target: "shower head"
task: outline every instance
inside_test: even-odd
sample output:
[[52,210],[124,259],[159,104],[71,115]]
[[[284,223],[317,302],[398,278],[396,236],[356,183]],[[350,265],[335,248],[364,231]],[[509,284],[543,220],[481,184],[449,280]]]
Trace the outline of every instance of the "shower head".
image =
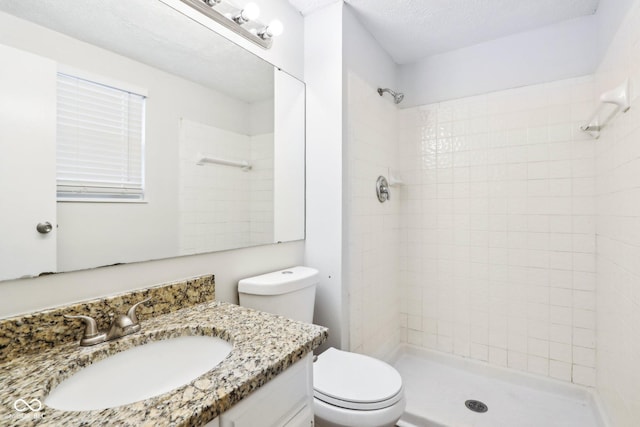
[[388,88],[378,88],[377,91],[378,92],[380,96],[382,96],[384,92],[388,92],[393,97],[394,101],[395,104],[399,104],[403,99],[404,98],[404,94],[399,92],[396,92]]

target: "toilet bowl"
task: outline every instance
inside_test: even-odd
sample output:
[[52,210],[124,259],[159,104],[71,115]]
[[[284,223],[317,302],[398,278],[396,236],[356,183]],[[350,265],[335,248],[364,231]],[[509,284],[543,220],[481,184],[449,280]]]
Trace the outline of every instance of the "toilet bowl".
[[316,417],[316,427],[380,427],[393,426],[403,413],[406,403],[400,374],[392,367],[381,361],[364,355],[342,351],[334,348],[330,348],[319,356],[313,366],[314,410]]
[[[315,427],[393,427],[401,416],[406,405],[401,377],[393,367],[381,361],[368,356],[330,348],[318,356],[313,368]],[[318,282],[319,272],[312,268],[300,266],[241,280],[238,286],[240,305],[280,315],[308,323],[312,322],[315,297],[315,288]]]

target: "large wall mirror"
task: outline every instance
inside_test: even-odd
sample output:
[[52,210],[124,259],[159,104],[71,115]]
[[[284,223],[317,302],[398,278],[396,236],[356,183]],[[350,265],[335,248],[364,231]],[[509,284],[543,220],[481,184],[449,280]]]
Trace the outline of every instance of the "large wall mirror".
[[[304,239],[304,84],[158,0],[96,1],[59,0],[35,1],[0,0],[0,231],[0,280],[202,253]],[[114,173],[134,186],[105,184],[96,188],[75,177],[90,173],[99,178]],[[62,160],[74,163],[68,179]],[[128,101],[119,100],[110,90],[123,92]],[[114,138],[125,146],[111,147]],[[103,127],[116,136],[104,136]]]

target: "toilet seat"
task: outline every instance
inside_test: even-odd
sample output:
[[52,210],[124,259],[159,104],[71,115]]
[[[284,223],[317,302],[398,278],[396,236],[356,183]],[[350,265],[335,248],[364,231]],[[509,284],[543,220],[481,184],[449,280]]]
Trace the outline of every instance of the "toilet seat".
[[399,402],[403,397],[402,379],[397,371],[389,365],[379,360],[364,355],[342,351],[334,348],[330,348],[319,356],[313,366],[314,374],[314,397],[328,404],[347,409],[358,410],[373,410],[387,408]]

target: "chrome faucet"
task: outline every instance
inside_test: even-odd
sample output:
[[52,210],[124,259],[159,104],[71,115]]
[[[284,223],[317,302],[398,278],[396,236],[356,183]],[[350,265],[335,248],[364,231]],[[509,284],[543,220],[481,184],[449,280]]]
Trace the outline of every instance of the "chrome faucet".
[[133,305],[128,311],[126,315],[120,314],[111,318],[111,324],[107,331],[99,331],[95,319],[89,316],[79,315],[64,315],[65,318],[72,319],[82,319],[85,323],[85,330],[82,338],[80,341],[80,346],[90,346],[115,339],[138,332],[141,328],[136,315],[136,310],[138,306],[152,299],[148,298]]

